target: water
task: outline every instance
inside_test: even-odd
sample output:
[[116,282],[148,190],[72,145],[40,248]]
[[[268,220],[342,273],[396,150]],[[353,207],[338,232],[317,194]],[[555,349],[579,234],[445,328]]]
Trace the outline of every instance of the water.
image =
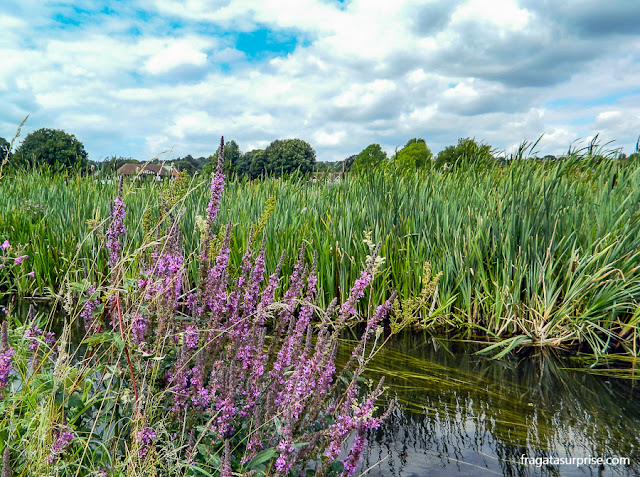
[[[479,348],[466,344],[438,341],[424,335],[408,334],[398,340],[389,342],[372,363],[370,376],[386,375],[390,395],[395,396],[400,404],[381,428],[369,434],[369,446],[359,470],[375,466],[367,475],[408,477],[439,476],[581,476],[640,475],[640,411],[638,386],[631,373],[624,379],[594,374],[585,369],[585,364],[567,356],[561,357],[550,350],[529,351],[498,362],[473,353]],[[541,467],[520,463],[523,455],[528,458],[561,457],[624,457],[630,459],[630,465],[600,467],[596,465],[554,465]]]

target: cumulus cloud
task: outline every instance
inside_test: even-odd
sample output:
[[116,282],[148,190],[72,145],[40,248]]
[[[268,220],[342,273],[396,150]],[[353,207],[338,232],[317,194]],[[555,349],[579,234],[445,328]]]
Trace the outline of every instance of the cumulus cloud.
[[406,0],[388,1],[270,0],[135,0],[126,4],[80,0],[72,7],[51,1],[10,1],[0,17],[2,23],[0,85],[4,106],[0,112],[0,136],[9,137],[26,114],[31,114],[25,133],[40,127],[64,128],[81,139],[93,160],[114,154],[148,159],[168,149],[174,155],[211,155],[219,135],[236,140],[244,151],[265,146],[276,138],[299,137],[314,146],[319,160],[339,160],[379,142],[389,153],[412,137],[423,137],[435,152],[463,137],[474,137],[507,152],[525,138],[532,140],[545,133],[539,147],[542,153],[564,153],[573,140],[601,133],[604,140],[614,139],[630,153],[640,129],[640,92],[638,88],[640,40],[635,21],[640,15],[637,2],[582,0],[565,2],[522,0]]

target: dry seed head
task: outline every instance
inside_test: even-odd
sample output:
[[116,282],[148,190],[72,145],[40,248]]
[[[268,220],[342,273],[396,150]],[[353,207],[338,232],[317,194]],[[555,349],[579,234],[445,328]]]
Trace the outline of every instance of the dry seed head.
[[2,324],[0,340],[0,351],[5,351],[9,348],[8,331],[8,324],[6,320],[2,323]]
[[1,477],[11,477],[12,475],[12,470],[10,462],[10,451],[8,446],[6,446],[6,441],[5,443],[5,447],[2,458],[2,470]]

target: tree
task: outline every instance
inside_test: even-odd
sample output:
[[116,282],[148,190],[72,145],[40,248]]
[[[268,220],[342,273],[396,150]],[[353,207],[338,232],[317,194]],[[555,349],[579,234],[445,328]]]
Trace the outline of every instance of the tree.
[[[223,170],[226,176],[233,173],[242,174],[238,169],[239,165],[239,161],[242,155],[238,144],[233,140],[229,141],[225,141],[223,156],[224,159],[223,164]],[[207,163],[203,169],[203,173],[210,173],[214,172],[217,166],[219,150],[219,146],[214,155],[210,156],[207,160]]]
[[265,150],[253,150],[248,152],[243,155],[244,163],[249,163],[249,173],[252,179],[258,178],[261,174],[268,174],[268,165]]
[[87,157],[88,155],[84,148],[84,145],[72,135],[60,130],[43,128],[28,134],[13,156],[15,164],[30,165],[49,165],[56,168],[84,167],[88,164]]
[[196,159],[190,155],[170,161],[170,164],[174,166],[177,170],[185,172],[190,175],[193,175],[200,170],[201,166],[200,164],[204,161],[206,161],[204,157]]
[[355,160],[350,169],[357,172],[362,171],[369,171],[384,166],[387,161],[387,154],[381,148],[380,144],[371,144],[356,156]]
[[436,163],[441,166],[446,164],[450,167],[460,167],[475,164],[487,165],[494,164],[493,151],[490,145],[478,143],[473,139],[469,138],[460,138],[457,145],[448,146],[437,155]]
[[274,140],[265,150],[267,165],[267,172],[280,176],[298,170],[303,173],[309,173],[313,171],[316,160],[315,150],[307,143],[300,139]]
[[11,145],[9,141],[2,137],[0,137],[0,163],[4,160],[8,153],[10,154],[10,147]]
[[426,144],[425,140],[420,138],[415,138],[408,141],[404,148],[401,149],[394,157],[394,163],[398,172],[405,172],[423,168],[430,167],[433,154]]
[[116,173],[119,168],[123,165],[129,163],[141,164],[141,162],[135,159],[129,157],[115,156],[111,156],[103,161],[101,164],[101,170],[104,172],[111,172]]

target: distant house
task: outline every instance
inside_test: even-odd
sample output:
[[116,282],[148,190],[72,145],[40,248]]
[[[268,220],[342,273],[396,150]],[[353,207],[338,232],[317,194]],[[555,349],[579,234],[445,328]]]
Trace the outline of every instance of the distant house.
[[174,178],[178,176],[178,172],[175,167],[168,165],[138,164],[130,163],[126,163],[119,168],[117,172],[118,176],[123,176],[136,177],[140,179],[144,179],[148,178],[157,180],[161,180],[165,178]]

